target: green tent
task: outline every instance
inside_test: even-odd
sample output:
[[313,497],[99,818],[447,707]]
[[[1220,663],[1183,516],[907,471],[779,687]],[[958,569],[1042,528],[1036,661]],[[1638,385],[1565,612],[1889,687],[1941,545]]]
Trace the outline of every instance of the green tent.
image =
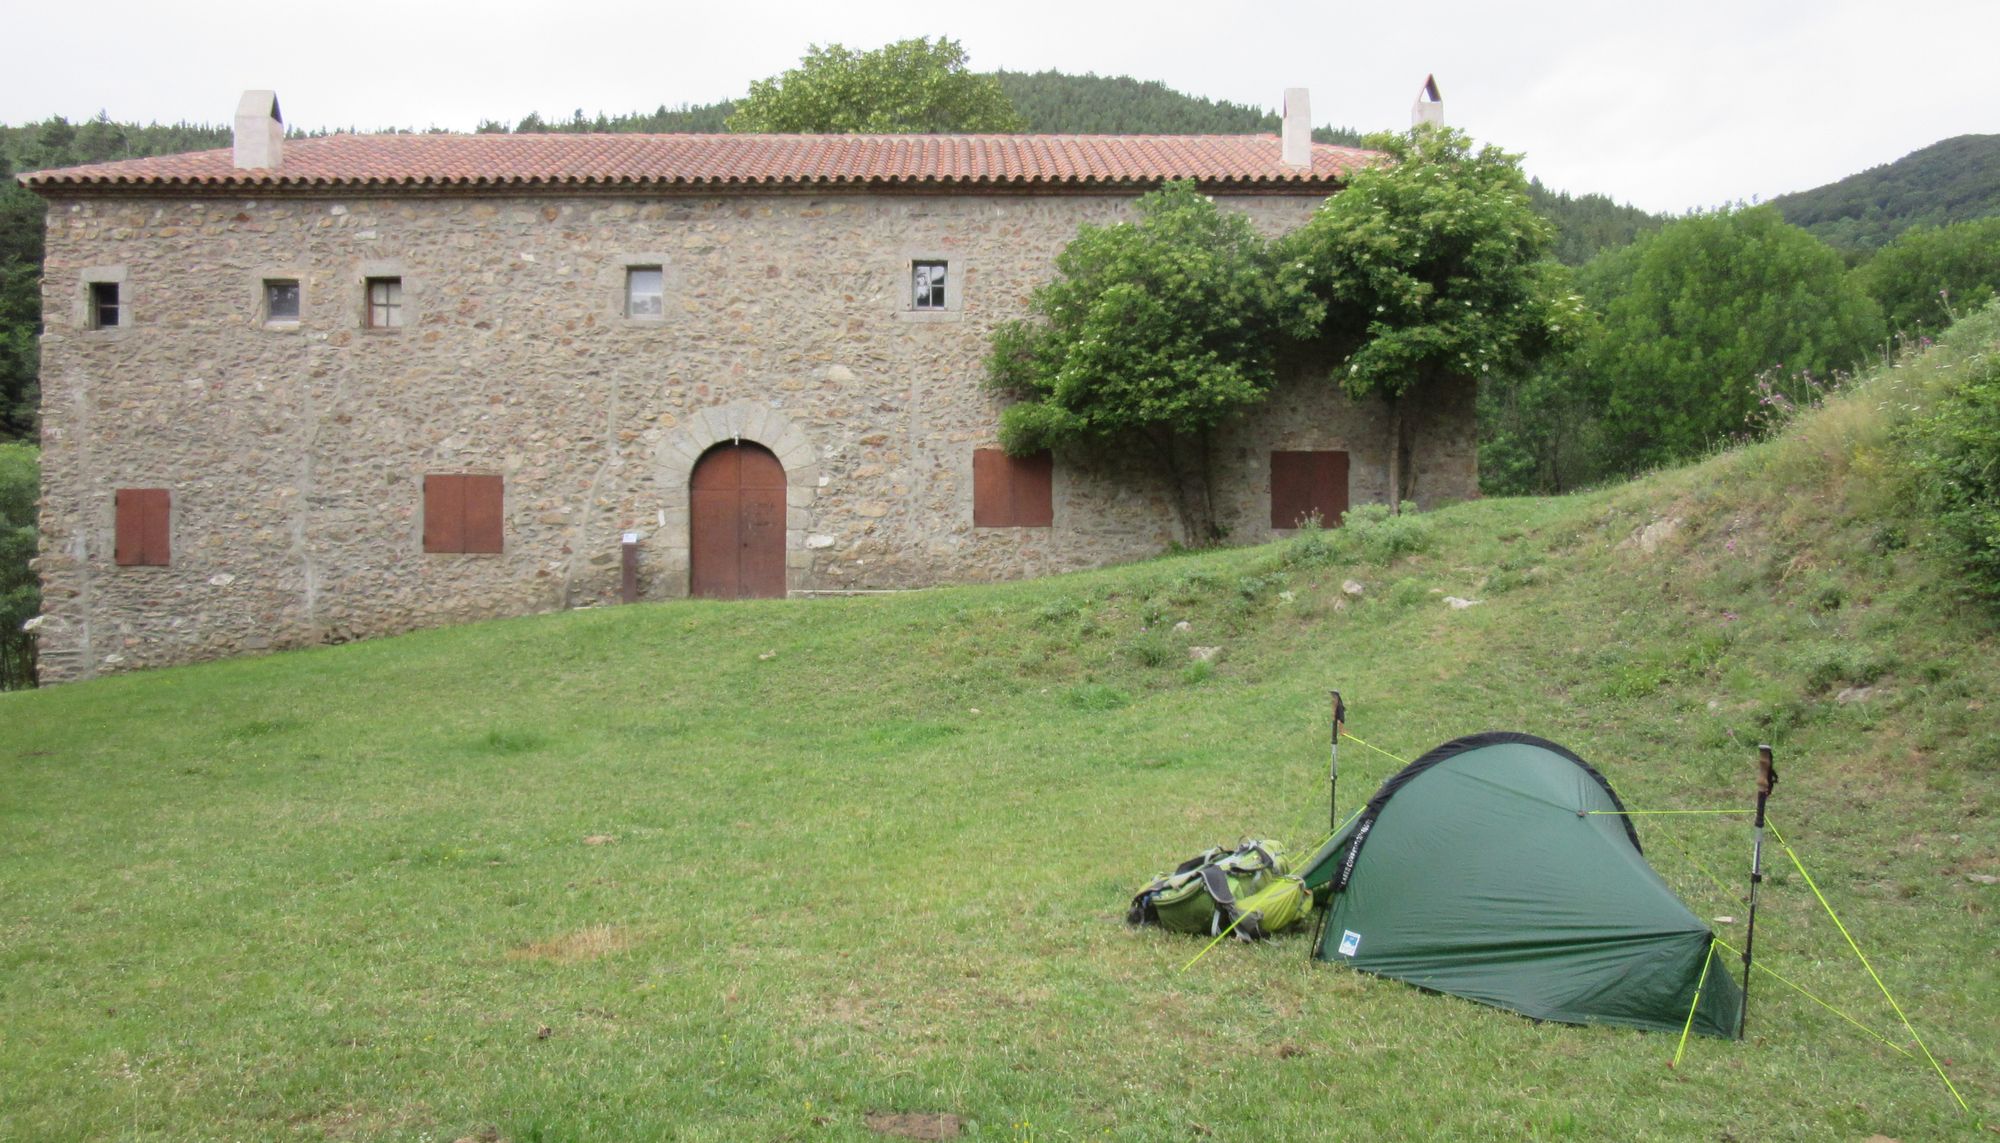
[[1645,861],[1629,815],[1602,775],[1566,748],[1532,735],[1494,732],[1457,739],[1432,750],[1388,780],[1360,813],[1313,856],[1303,869],[1306,882],[1329,907],[1315,957],[1554,1022],[1611,1024],[1681,1032],[1693,1008],[1695,1031],[1733,1038],[1739,1029],[1741,993],[1709,928],[1684,905]]

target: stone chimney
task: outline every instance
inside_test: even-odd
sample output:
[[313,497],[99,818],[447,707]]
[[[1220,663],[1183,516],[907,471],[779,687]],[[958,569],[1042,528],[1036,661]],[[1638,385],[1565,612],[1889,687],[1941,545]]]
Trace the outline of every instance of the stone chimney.
[[1413,128],[1426,124],[1443,125],[1442,99],[1434,76],[1428,76],[1413,104],[1411,122]]
[[1284,95],[1281,135],[1281,163],[1290,167],[1308,167],[1312,166],[1311,125],[1308,88],[1287,88]]
[[281,168],[284,127],[276,94],[269,90],[253,90],[244,92],[234,118],[234,166],[239,169],[265,169],[276,170]]

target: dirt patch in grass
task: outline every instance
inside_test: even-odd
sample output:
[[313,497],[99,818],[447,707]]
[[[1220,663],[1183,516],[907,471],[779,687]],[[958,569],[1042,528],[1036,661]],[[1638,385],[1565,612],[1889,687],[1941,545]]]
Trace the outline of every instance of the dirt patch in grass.
[[884,1135],[917,1140],[943,1140],[957,1138],[962,1132],[963,1123],[959,1116],[946,1113],[903,1113],[869,1112],[864,1115],[864,1124],[871,1130]]
[[598,925],[543,941],[536,942],[511,950],[508,955],[513,959],[541,960],[564,964],[595,960],[630,947],[637,941],[631,934],[614,926]]

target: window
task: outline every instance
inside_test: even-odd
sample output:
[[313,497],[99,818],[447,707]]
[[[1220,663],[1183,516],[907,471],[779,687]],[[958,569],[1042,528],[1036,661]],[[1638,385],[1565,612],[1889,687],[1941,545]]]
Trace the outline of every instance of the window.
[[499,553],[503,551],[503,478],[498,475],[472,474],[430,474],[424,482],[423,550],[427,553]]
[[1348,507],[1349,455],[1343,451],[1274,451],[1270,454],[1271,474],[1271,526],[1276,529],[1299,528],[1304,520],[1316,518],[1325,527],[1336,526]]
[[400,329],[403,325],[403,308],[402,281],[400,277],[377,277],[366,279],[366,302],[365,327],[372,329]]
[[266,324],[297,324],[300,319],[300,283],[293,279],[265,279],[263,285],[264,320]]
[[118,328],[121,324],[121,314],[120,283],[108,281],[89,282],[89,327],[93,329],[107,329]]
[[120,566],[168,566],[170,561],[169,531],[171,500],[169,489],[120,489],[114,494],[115,516],[115,563]]
[[913,308],[917,310],[943,310],[947,308],[946,284],[948,263],[941,261],[918,261],[912,263]]
[[1050,527],[1052,523],[1052,455],[1046,451],[1020,458],[1012,457],[1000,449],[976,449],[973,458],[973,522],[976,527]]
[[637,319],[658,319],[664,317],[664,272],[661,266],[633,266],[626,269],[625,315]]

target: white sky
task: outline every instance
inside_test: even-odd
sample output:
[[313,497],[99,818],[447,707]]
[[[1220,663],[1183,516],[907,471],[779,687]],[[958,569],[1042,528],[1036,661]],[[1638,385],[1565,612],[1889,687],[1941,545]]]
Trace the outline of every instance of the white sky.
[[915,35],[950,36],[965,45],[974,68],[1129,75],[1202,96],[1276,109],[1287,86],[1310,88],[1314,122],[1370,129],[1406,126],[1418,85],[1435,72],[1449,122],[1526,157],[1526,169],[1556,190],[1603,193],[1650,210],[1677,212],[1819,186],[1956,134],[2000,132],[2000,3],[1993,0],[1688,0],[1635,4],[1612,0],[1327,0],[1226,6],[1170,0],[1125,4],[1031,1],[978,5],[846,0],[730,4],[599,0],[342,0],[338,3],[221,3],[215,0],[91,0],[87,17],[61,3],[21,4],[3,18],[13,43],[0,78],[0,122],[16,124],[61,114],[79,121],[105,109],[115,120],[228,122],[242,89],[273,87],[292,127],[472,127],[482,118],[617,113],[741,96],[750,82],[794,66],[812,42],[868,48]]

